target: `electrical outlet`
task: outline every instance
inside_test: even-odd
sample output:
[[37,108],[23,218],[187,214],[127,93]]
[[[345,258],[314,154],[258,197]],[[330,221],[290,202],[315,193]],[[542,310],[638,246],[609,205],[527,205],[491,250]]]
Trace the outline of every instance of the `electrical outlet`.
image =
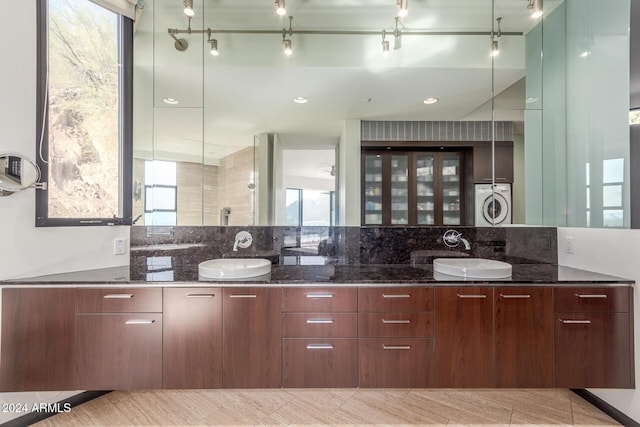
[[572,254],[574,254],[574,238],[569,236],[568,236],[566,237],[565,238],[565,253]]
[[126,253],[126,238],[115,238],[113,242],[113,251],[114,255],[125,255]]

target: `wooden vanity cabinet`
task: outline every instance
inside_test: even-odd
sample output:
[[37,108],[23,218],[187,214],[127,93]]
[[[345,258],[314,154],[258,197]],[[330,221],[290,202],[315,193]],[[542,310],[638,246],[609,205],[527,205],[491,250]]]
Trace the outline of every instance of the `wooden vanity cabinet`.
[[281,320],[282,288],[259,287],[237,288],[230,287],[223,289],[222,365],[222,387],[227,388],[274,388],[281,387]]
[[440,388],[489,388],[494,387],[494,361],[493,312],[493,289],[486,287],[462,287],[454,288],[436,287],[435,292],[435,304],[436,370],[436,386]]
[[633,288],[576,288],[555,288],[554,319],[554,353],[555,387],[578,388],[634,388],[633,331]]
[[162,383],[162,289],[157,288],[136,289],[77,289],[76,339],[76,389],[95,390],[161,389]]
[[282,320],[282,365],[283,387],[358,387],[357,354],[357,288],[283,288]]
[[55,288],[6,288],[2,290],[2,312],[0,370],[0,390],[9,392],[22,391],[75,390],[75,289]]
[[434,288],[410,287],[406,288],[400,287],[380,288],[359,288],[358,293],[358,323],[359,381],[360,387],[433,387],[435,383],[434,314]]
[[213,389],[222,387],[222,292],[220,288],[164,288],[163,293],[163,389]]
[[553,386],[553,289],[549,287],[506,287],[494,289],[495,363],[495,386],[510,388],[549,388]]

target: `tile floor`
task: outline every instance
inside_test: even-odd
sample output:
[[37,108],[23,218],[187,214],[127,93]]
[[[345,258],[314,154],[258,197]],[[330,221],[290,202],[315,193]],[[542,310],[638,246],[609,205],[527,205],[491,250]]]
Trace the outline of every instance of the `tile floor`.
[[619,424],[572,392],[560,389],[546,390],[524,389],[506,390],[402,389],[287,389],[253,390],[194,390],[126,391],[113,392],[74,408],[68,413],[63,413],[42,421],[36,426],[196,426],[219,425],[377,425],[455,425],[478,426],[534,425],[573,426],[607,426]]

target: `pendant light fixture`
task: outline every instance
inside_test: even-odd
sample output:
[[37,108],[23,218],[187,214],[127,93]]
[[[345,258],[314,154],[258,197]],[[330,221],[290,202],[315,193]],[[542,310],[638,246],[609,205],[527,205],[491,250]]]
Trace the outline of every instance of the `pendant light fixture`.
[[390,48],[389,41],[385,40],[386,34],[386,30],[382,30],[382,52],[383,56],[388,56],[390,53]]
[[492,32],[491,53],[489,54],[493,57],[494,57],[498,56],[500,52],[499,49],[498,38],[502,35],[501,26],[501,22],[502,18],[498,17],[497,19],[496,17],[497,27],[497,32],[493,31]]
[[531,16],[531,18],[536,19],[542,17],[543,13],[542,0],[529,0],[529,4],[526,7],[532,11]]
[[292,49],[292,43],[290,39],[286,38],[287,34],[290,37],[292,34],[292,22],[293,16],[289,16],[289,27],[288,32],[286,29],[282,29],[282,36],[283,40],[284,54],[287,56],[291,56],[293,52]]
[[286,14],[285,0],[276,0],[275,4],[276,6],[276,13],[281,16],[285,16]]
[[184,9],[183,11],[186,16],[190,18],[192,18],[195,14],[194,10],[193,9],[193,0],[183,0]]
[[408,0],[397,0],[398,11],[398,15],[399,17],[403,17],[407,16],[408,12]]

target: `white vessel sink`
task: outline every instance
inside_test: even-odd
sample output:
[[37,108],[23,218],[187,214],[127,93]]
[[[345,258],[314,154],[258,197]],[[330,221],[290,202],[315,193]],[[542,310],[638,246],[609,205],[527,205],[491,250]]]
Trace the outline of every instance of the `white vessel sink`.
[[433,260],[433,266],[434,272],[460,277],[467,278],[493,279],[506,278],[510,277],[512,273],[512,265],[501,261],[478,258],[438,258]]
[[272,264],[270,260],[257,258],[224,258],[222,259],[216,259],[205,261],[199,264],[198,268],[199,276],[207,279],[228,280],[252,278],[270,273]]

